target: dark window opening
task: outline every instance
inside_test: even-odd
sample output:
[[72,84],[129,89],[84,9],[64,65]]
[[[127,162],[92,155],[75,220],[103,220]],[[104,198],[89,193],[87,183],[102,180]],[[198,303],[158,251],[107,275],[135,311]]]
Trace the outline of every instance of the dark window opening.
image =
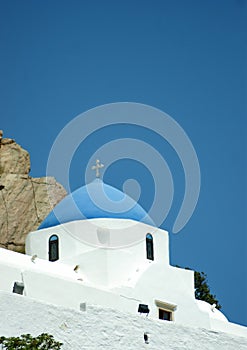
[[168,321],[172,321],[172,312],[162,309],[159,309],[159,319]]
[[23,295],[24,289],[24,283],[20,282],[14,282],[13,291],[11,292],[18,294]]
[[49,261],[55,261],[59,259],[59,240],[57,235],[52,235],[49,239]]
[[138,312],[140,313],[144,313],[149,314],[150,311],[148,305],[144,304],[139,304],[138,308]]
[[147,259],[152,260],[154,260],[153,242],[153,238],[151,234],[149,232],[146,236],[146,247]]

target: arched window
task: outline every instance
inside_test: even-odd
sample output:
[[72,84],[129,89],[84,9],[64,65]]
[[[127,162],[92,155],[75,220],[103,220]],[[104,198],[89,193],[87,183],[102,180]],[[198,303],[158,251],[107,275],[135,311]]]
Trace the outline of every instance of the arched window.
[[151,234],[149,232],[146,236],[146,247],[147,259],[152,260],[154,260],[154,256],[153,243],[153,238]]
[[55,261],[59,259],[59,240],[57,235],[52,235],[49,239],[49,261]]

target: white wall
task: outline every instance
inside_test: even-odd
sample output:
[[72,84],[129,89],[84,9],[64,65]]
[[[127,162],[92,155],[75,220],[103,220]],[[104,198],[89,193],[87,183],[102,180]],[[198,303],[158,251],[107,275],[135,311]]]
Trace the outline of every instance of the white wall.
[[[51,305],[39,302],[22,296],[0,292],[0,336],[18,336],[25,333],[31,333],[34,337],[44,332],[52,334],[56,339],[64,343],[62,350],[103,350],[107,349],[122,350],[139,350],[143,349],[162,350],[194,350],[198,349],[203,350],[246,350],[247,346],[247,338],[233,336],[223,333],[192,327],[187,327],[164,321],[155,321],[138,315],[134,316],[115,310],[98,307],[87,306],[86,312],[81,312]],[[144,332],[150,332],[150,344],[144,344],[143,336]]]
[[144,265],[136,272],[137,277],[128,284],[115,288],[105,288],[93,285],[84,280],[83,274],[76,273],[71,266],[60,263],[54,263],[41,259],[37,259],[33,263],[30,256],[9,251],[5,249],[0,249],[0,290],[12,292],[13,288],[14,282],[24,282],[24,295],[29,297],[54,304],[69,307],[79,311],[80,304],[85,302],[114,308],[116,310],[128,312],[135,315],[136,314],[140,303],[148,304],[150,311],[150,317],[158,318],[158,308],[155,304],[155,301],[160,301],[177,305],[177,309],[174,313],[174,319],[176,323],[204,327],[209,329],[222,330],[235,334],[244,334],[247,338],[247,328],[242,327],[232,326],[223,322],[214,322],[213,324],[208,312],[201,311],[193,296],[193,272],[175,268],[168,266],[166,267],[159,263],[146,261]]
[[[80,271],[83,273],[87,280],[96,285],[107,286],[109,287],[126,284],[130,277],[134,274],[136,270],[141,268],[143,262],[146,262],[146,233],[153,233],[154,253],[155,262],[159,262],[165,266],[169,266],[169,250],[168,233],[163,230],[155,228],[145,224],[136,222],[132,220],[112,219],[91,219],[89,220],[76,221],[37,231],[32,232],[27,236],[26,245],[26,253],[32,255],[36,254],[39,258],[48,259],[48,242],[50,237],[55,233],[59,238],[59,261],[75,266],[80,264]],[[94,246],[90,245],[91,240],[95,242]],[[125,246],[128,242],[133,244]],[[134,245],[131,239],[135,240]],[[114,245],[118,246],[117,250]]]

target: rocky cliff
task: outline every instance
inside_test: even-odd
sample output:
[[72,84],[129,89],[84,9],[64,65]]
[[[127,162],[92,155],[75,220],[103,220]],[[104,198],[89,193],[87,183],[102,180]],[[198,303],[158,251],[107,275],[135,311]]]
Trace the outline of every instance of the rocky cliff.
[[4,247],[19,252],[24,252],[25,242],[26,235],[31,231],[36,229],[52,209],[61,199],[65,197],[66,193],[65,189],[52,177],[33,178],[29,176],[30,168],[30,158],[29,153],[20,146],[14,140],[2,137],[2,131],[0,131],[0,247]]

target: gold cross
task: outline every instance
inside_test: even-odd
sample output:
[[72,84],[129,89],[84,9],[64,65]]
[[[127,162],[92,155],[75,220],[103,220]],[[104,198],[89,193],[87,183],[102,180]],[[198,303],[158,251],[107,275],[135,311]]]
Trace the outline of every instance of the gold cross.
[[104,167],[104,165],[100,163],[100,161],[98,158],[96,161],[96,165],[92,166],[92,167],[91,169],[96,171],[96,178],[99,178],[100,176],[100,169]]

